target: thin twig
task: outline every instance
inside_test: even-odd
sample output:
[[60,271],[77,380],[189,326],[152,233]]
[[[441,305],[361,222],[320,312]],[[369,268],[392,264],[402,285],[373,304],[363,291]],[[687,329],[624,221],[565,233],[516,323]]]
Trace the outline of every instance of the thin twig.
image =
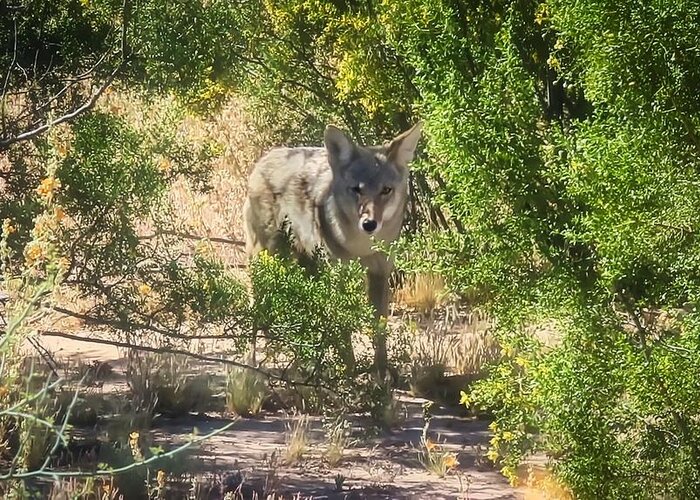
[[89,471],[70,471],[60,472],[43,470],[39,470],[15,474],[10,473],[0,476],[0,481],[12,479],[25,479],[37,477],[50,477],[56,479],[70,477],[89,477],[112,476],[126,472],[136,468],[148,465],[159,460],[169,458],[194,445],[200,443],[228,430],[235,424],[237,420],[235,420],[222,427],[200,437],[195,437],[182,445],[168,452],[154,455],[148,459],[132,463],[126,466],[114,469]]
[[27,118],[49,106],[60,98],[71,88],[76,84],[93,77],[93,74],[109,54],[109,52],[104,52],[93,66],[82,73],[73,77],[65,79],[64,81],[68,82],[64,87],[42,104],[31,110],[29,110],[25,113],[18,116],[15,120],[15,122]]
[[[121,61],[105,80],[90,97],[87,101],[77,108],[56,119],[20,134],[0,140],[0,150],[5,149],[15,143],[31,139],[45,132],[54,126],[71,120],[90,110],[94,107],[98,100],[115,79],[117,75],[125,66],[129,58],[128,45],[126,40],[127,26],[130,20],[130,4],[129,0],[123,0],[122,13],[122,18]],[[5,89],[3,89],[3,102],[5,95]],[[15,34],[15,48],[16,46],[16,32]],[[9,78],[9,69],[7,78]],[[7,79],[5,85],[7,87]]]
[[42,335],[64,338],[86,342],[138,350],[140,351],[151,352],[162,354],[172,354],[186,356],[202,361],[224,364],[254,371],[270,379],[278,380],[291,385],[302,386],[331,390],[333,389],[322,384],[289,380],[284,377],[248,364],[224,358],[204,355],[180,349],[176,349],[163,346],[159,347],[153,347],[112,340],[93,338],[89,338],[57,331],[41,331]]
[[216,237],[202,236],[168,230],[163,230],[161,229],[149,235],[140,236],[138,240],[148,240],[156,238],[163,235],[179,237],[179,238],[195,240],[207,240],[218,243],[229,244],[239,246],[244,246],[245,242],[238,240],[228,239],[230,238]]
[[56,369],[57,365],[55,361],[51,355],[48,351],[37,339],[30,336],[31,337],[27,337],[27,341],[32,345],[39,354],[46,364],[51,370],[54,376],[58,377],[59,376]]
[[[146,324],[133,321],[113,320],[76,312],[57,306],[53,306],[52,310],[83,321],[89,324],[108,326],[115,329],[123,331],[138,330],[144,330],[159,334],[165,337],[174,338],[184,340],[223,339],[237,339],[241,337],[241,334],[205,334],[191,335],[184,333],[180,333],[173,330],[167,330]],[[77,281],[73,282],[66,282],[70,284],[75,283],[79,284],[82,282]],[[109,294],[103,291],[108,297]],[[131,312],[138,313],[136,310]]]
[[5,149],[12,144],[33,138],[55,126],[73,119],[94,107],[98,100],[107,88],[111,85],[117,74],[123,68],[123,63],[116,68],[112,72],[106,80],[92,95],[88,101],[76,109],[56,119],[42,125],[34,129],[6,139],[0,140],[0,150]]

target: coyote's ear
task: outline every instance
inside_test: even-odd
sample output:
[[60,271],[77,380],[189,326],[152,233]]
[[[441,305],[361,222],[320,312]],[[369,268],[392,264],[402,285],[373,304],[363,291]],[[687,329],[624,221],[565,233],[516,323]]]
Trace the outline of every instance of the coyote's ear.
[[421,135],[422,122],[419,121],[410,129],[404,132],[395,138],[386,146],[387,156],[390,159],[397,165],[404,168],[413,160],[416,147]]
[[346,166],[353,157],[355,146],[351,140],[343,131],[332,125],[328,125],[325,130],[324,135],[324,143],[328,153],[329,164],[333,170]]

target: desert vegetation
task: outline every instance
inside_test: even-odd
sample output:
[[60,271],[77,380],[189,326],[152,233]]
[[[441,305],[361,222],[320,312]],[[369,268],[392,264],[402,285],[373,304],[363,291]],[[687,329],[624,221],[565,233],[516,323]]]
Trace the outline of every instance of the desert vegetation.
[[[323,0],[203,1],[18,0],[0,4],[0,262],[0,494],[5,498],[478,498],[532,495],[544,498],[695,498],[700,496],[700,362],[699,263],[700,5],[695,1],[399,1],[329,2]],[[410,195],[402,239],[384,249],[396,261],[390,317],[374,320],[359,264],[331,262],[319,251],[311,271],[283,252],[247,260],[243,250],[242,209],[250,167],[272,145],[320,145],[326,123],[338,124],[360,143],[381,144],[420,119],[425,129],[410,179]],[[376,377],[373,349],[378,335],[387,338],[390,377]]]

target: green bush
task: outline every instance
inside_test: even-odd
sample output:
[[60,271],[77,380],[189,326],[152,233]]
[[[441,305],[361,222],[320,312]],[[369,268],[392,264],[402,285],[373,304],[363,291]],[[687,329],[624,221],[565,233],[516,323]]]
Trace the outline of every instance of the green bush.
[[340,380],[355,373],[358,364],[363,365],[365,357],[371,353],[354,353],[353,335],[369,335],[373,323],[371,309],[367,301],[362,268],[356,263],[343,265],[331,264],[321,257],[317,258],[315,272],[311,273],[289,257],[273,256],[263,252],[252,261],[250,272],[254,307],[252,315],[254,324],[265,344],[265,350],[271,358],[287,364],[303,381],[309,383],[321,380],[330,388],[335,380]]
[[[495,413],[497,434],[491,456],[497,458],[507,476],[517,480],[517,466],[533,451],[548,453],[554,470],[576,496],[601,498],[666,496],[695,498],[700,456],[697,452],[697,377],[696,303],[698,292],[698,139],[700,7],[696,1],[646,3],[597,1],[430,2],[415,0],[403,3],[383,1],[340,7],[330,2],[266,2],[258,25],[277,35],[261,47],[265,77],[284,85],[283,77],[309,67],[291,47],[313,47],[313,65],[336,60],[335,70],[302,82],[334,82],[330,100],[313,100],[313,88],[292,93],[314,119],[324,120],[334,107],[349,125],[348,113],[373,120],[372,127],[355,133],[369,137],[396,126],[387,95],[407,114],[414,110],[426,120],[426,155],[418,165],[440,188],[434,200],[461,230],[424,233],[408,238],[397,257],[401,267],[441,272],[457,293],[486,307],[497,321],[504,358],[471,396]],[[270,98],[271,108],[292,109],[293,105]],[[544,332],[547,324],[548,341],[531,331]],[[417,262],[411,255],[428,255]]]
[[[698,450],[698,332],[700,197],[697,181],[700,120],[700,6],[696,0],[641,2],[526,0],[483,2],[409,0],[341,4],[327,1],[268,0],[231,6],[221,2],[145,3],[135,8],[125,44],[119,35],[124,19],[118,4],[63,2],[41,12],[32,4],[17,10],[20,40],[26,47],[16,68],[8,50],[0,59],[10,69],[8,91],[24,93],[26,60],[38,52],[37,72],[55,69],[24,115],[44,119],[58,110],[39,106],[60,89],[66,77],[80,73],[108,50],[110,63],[95,74],[100,82],[130,49],[132,55],[118,77],[144,91],[172,90],[191,103],[213,103],[234,88],[286,143],[318,143],[325,122],[338,121],[363,141],[381,141],[419,116],[425,120],[426,142],[417,168],[436,193],[418,200],[424,211],[438,207],[451,222],[406,238],[396,256],[400,267],[441,273],[456,293],[485,307],[496,319],[503,358],[464,401],[489,408],[495,417],[494,445],[490,454],[513,481],[519,477],[518,467],[533,452],[545,452],[557,477],[579,498],[698,497],[700,454]],[[195,318],[225,325],[244,339],[252,325],[261,329],[269,351],[309,379],[321,373],[338,382],[352,365],[351,337],[369,325],[358,268],[330,266],[311,278],[297,265],[262,255],[252,267],[254,309],[244,308],[243,290],[223,266],[205,260],[187,264],[138,240],[133,219],[157,212],[170,179],[157,169],[154,155],[180,159],[185,173],[200,163],[164,126],[152,140],[112,118],[96,115],[75,124],[75,151],[61,155],[51,143],[38,140],[5,148],[11,168],[0,209],[17,231],[5,231],[15,263],[41,256],[34,246],[24,250],[43,202],[33,193],[46,171],[35,166],[60,159],[57,172],[66,192],[57,189],[58,200],[80,224],[69,232],[76,258],[70,268],[76,284],[107,299],[101,312],[117,327],[129,330],[136,323],[179,333],[186,315],[179,312],[177,300],[187,301]],[[1,140],[28,128],[27,120],[4,120]],[[10,46],[13,20],[3,18],[5,46]],[[167,305],[153,314],[149,290]],[[87,95],[82,91],[57,102],[62,105]],[[54,36],[74,41],[56,45]],[[51,66],[52,55],[65,63]]]

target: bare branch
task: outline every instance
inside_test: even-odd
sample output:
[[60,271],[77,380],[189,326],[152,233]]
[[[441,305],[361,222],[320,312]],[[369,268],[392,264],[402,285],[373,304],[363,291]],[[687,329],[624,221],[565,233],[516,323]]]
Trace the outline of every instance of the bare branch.
[[[52,309],[55,311],[80,320],[84,321],[89,324],[94,324],[107,326],[121,330],[124,330],[126,326],[131,329],[138,330],[148,331],[162,335],[167,337],[183,339],[194,339],[194,337],[159,328],[151,325],[133,322],[125,323],[121,321],[100,318],[72,311],[55,305]],[[220,336],[206,337],[209,338],[224,338]]]
[[83,337],[58,331],[41,330],[41,335],[48,336],[65,338],[84,342],[93,343],[162,354],[172,354],[185,356],[202,361],[218,363],[254,371],[264,376],[269,379],[277,380],[295,386],[303,386],[331,390],[333,389],[321,384],[316,384],[303,381],[295,381],[287,379],[283,376],[276,374],[255,366],[221,357],[209,356],[191,352],[186,350],[171,348],[163,346],[159,347],[154,347],[113,340]]
[[94,65],[82,73],[78,75],[62,80],[67,82],[65,86],[41,105],[18,116],[14,121],[19,121],[30,116],[31,115],[46,108],[63,96],[68,90],[76,84],[91,78],[95,72],[105,60],[110,53],[105,51],[95,63]]
[[12,144],[33,138],[45,132],[54,126],[72,120],[87,111],[93,108],[104,91],[110,86],[117,74],[122,68],[124,64],[120,64],[110,75],[106,80],[92,95],[89,100],[75,110],[36,128],[13,137],[10,137],[6,139],[0,140],[0,150],[5,149]]
[[13,57],[11,62],[8,67],[7,72],[4,83],[2,93],[2,104],[0,107],[2,110],[3,130],[5,126],[5,102],[7,94],[7,89],[9,82],[12,70],[16,62],[17,56],[17,22],[15,17],[14,22],[14,32],[13,53]]
[[237,246],[244,246],[246,242],[220,237],[214,237],[202,236],[168,230],[159,230],[154,233],[149,235],[140,236],[138,240],[148,240],[156,238],[163,235],[179,237],[179,238],[195,240],[207,240],[218,243],[229,244]]
[[[122,25],[120,49],[121,53],[121,61],[105,80],[92,94],[88,100],[78,107],[54,120],[17,135],[0,139],[0,150],[5,149],[15,143],[31,139],[45,132],[54,126],[72,120],[93,108],[101,96],[112,83],[118,74],[125,66],[129,57],[128,45],[126,39],[131,7],[130,0],[123,0],[122,9]],[[6,91],[12,68],[15,64],[17,40],[16,27],[15,21],[15,53],[5,81],[2,98],[4,103]],[[49,100],[49,103],[61,96],[77,81],[81,80],[81,74]],[[104,54],[88,72],[94,71],[107,54]],[[3,125],[4,123],[4,111],[3,113]]]

